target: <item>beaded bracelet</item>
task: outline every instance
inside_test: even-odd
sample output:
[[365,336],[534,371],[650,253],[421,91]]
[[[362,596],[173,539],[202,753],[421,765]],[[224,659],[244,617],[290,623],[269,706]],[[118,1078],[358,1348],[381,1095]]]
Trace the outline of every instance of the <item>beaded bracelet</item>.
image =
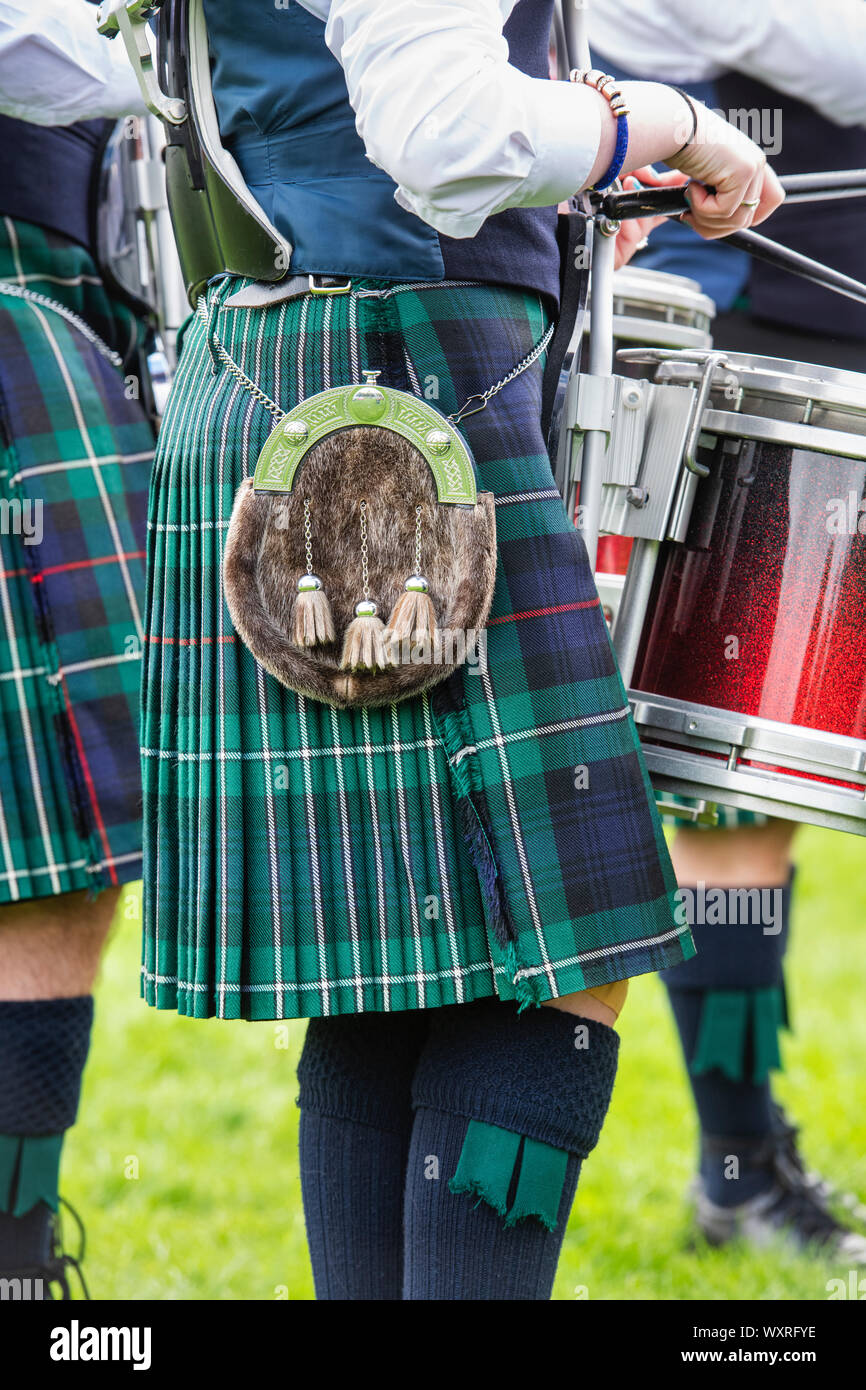
[[627,119],[629,109],[614,77],[599,70],[589,70],[573,69],[569,75],[569,81],[592,86],[607,99],[617,120],[617,135],[614,153],[610,166],[593,186],[593,191],[603,190],[612,184],[620,174],[627,154],[629,136]]

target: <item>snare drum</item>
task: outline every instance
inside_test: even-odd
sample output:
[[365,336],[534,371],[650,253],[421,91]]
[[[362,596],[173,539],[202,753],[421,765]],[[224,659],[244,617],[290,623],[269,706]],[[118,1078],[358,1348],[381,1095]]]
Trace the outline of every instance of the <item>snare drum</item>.
[[[613,309],[615,349],[640,346],[708,349],[712,347],[711,325],[716,311],[715,302],[703,293],[698,282],[690,278],[628,265],[615,272]],[[627,571],[632,542],[630,537],[603,535],[599,537],[596,567],[596,583],[608,622],[612,625],[616,617]],[[651,364],[617,364],[617,371],[622,375],[651,376],[655,370]],[[590,331],[588,318],[584,331]]]
[[712,346],[712,323],[716,310],[715,302],[702,292],[698,282],[687,277],[627,265],[614,273],[614,299],[613,304],[615,348],[645,345],[675,348],[708,348]]
[[[647,763],[657,789],[866,835],[866,375],[732,352],[716,370],[701,423],[697,461],[709,471],[698,482],[684,543],[668,541],[661,546],[630,693]],[[703,365],[686,354],[657,365],[657,379],[698,386]]]

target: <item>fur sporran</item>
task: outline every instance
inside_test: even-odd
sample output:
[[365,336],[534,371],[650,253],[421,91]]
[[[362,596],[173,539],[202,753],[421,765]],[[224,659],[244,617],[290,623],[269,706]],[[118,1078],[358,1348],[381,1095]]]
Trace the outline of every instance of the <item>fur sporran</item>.
[[[448,677],[462,662],[483,659],[483,631],[492,601],[496,569],[496,532],[493,494],[476,492],[470,457],[457,431],[429,427],[443,418],[412,396],[397,407],[411,415],[412,428],[400,431],[377,423],[352,423],[360,415],[376,413],[373,397],[403,398],[404,394],[368,385],[344,390],[338,428],[319,427],[319,438],[307,442],[317,419],[315,403],[337,393],[326,393],[300,404],[274,431],[259,460],[255,477],[246,479],[236,495],[224,557],[224,592],[236,631],[263,667],[290,689],[336,706],[382,705],[414,696]],[[442,501],[443,490],[457,473],[445,474],[433,451],[453,454],[457,439],[464,452],[463,502]],[[296,440],[301,440],[300,459],[289,461]]]

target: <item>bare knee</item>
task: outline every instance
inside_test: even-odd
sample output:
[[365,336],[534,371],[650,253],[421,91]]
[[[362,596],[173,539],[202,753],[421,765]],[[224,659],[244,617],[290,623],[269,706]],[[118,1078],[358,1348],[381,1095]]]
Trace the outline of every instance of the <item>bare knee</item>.
[[568,1013],[595,1020],[612,1027],[616,1023],[617,1015],[614,1009],[605,1004],[587,991],[580,991],[543,1002],[545,1006],[552,1007]]
[[797,827],[793,822],[772,819],[766,826],[749,826],[712,830],[679,830],[670,849],[677,880],[685,884],[704,881],[718,887],[735,886],[774,886],[786,880],[790,869],[790,844]]
[[103,945],[111,924],[120,890],[112,888],[90,899],[85,891],[5,905],[0,909],[0,1000],[69,998],[91,993]]

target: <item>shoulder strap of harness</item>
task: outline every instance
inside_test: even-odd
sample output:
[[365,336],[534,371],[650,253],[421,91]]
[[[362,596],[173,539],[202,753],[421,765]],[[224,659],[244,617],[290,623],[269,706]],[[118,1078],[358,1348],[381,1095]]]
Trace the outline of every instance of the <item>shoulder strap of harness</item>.
[[[147,106],[164,123],[167,145],[165,153],[167,196],[189,301],[194,305],[209,278],[225,271],[275,283],[287,274],[293,248],[271,223],[245,183],[236,163],[221,143],[211,84],[207,37],[202,0],[105,0],[97,14],[98,31],[108,37],[122,36]],[[156,18],[157,52],[155,66],[147,34],[149,22]]]

